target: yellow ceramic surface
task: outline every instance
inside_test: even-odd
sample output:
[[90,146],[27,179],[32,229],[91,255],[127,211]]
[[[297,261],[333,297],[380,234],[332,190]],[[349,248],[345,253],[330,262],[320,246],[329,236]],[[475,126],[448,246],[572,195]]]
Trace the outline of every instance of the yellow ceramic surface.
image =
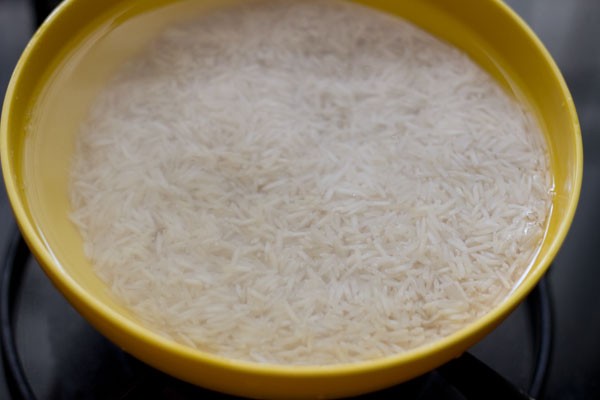
[[107,288],[95,275],[82,250],[82,240],[68,218],[67,178],[76,130],[92,98],[116,66],[146,42],[171,20],[203,12],[226,2],[215,0],[144,0],[67,0],[49,18],[32,39],[18,63],[3,105],[0,142],[3,172],[10,200],[24,237],[48,276],[80,313],[105,335],[128,352],[161,370],[198,385],[233,394],[256,397],[291,398],[346,396],[376,390],[415,377],[459,355],[490,331],[522,301],[546,270],[563,241],[573,218],[580,191],[582,172],[582,152],[580,131],[572,99],[561,75],[547,51],[533,33],[511,10],[498,0],[365,0],[359,2],[406,18],[466,51],[506,87],[529,104],[538,116],[549,141],[556,193],[549,228],[539,256],[529,273],[508,299],[487,315],[451,336],[409,352],[369,362],[321,367],[300,367],[265,365],[230,360],[190,349],[160,337],[140,325],[130,313],[116,302]]

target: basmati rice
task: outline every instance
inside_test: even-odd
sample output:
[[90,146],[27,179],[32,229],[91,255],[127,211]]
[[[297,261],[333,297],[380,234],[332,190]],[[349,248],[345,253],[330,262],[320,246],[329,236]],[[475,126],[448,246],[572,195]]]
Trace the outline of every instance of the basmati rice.
[[542,240],[552,199],[549,163],[543,136],[529,112],[463,53],[406,22],[354,4],[335,1],[288,1],[266,0],[227,8],[169,27],[119,71],[95,101],[79,135],[71,179],[72,218],[83,236],[86,252],[97,273],[148,328],[185,345],[227,357],[263,363],[321,365],[361,361],[400,353],[449,335],[488,312],[507,296],[531,264]]

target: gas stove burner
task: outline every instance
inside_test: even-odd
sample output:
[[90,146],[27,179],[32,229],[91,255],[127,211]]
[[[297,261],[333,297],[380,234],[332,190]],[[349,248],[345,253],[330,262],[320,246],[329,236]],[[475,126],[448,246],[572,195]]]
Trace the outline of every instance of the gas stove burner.
[[[69,384],[55,388],[58,398],[110,399],[180,399],[213,398],[228,399],[233,397],[200,388],[178,380],[148,366],[116,347],[98,333],[62,301],[62,307],[49,307],[44,313],[52,323],[48,340],[50,348],[63,350],[55,356],[62,374],[69,379]],[[542,392],[550,357],[552,334],[552,325],[549,290],[543,278],[527,300],[533,325],[534,341],[537,345],[534,369],[528,394],[520,390],[487,365],[468,353],[425,375],[391,388],[361,396],[364,399],[394,398],[428,400],[439,399],[460,400],[481,399],[524,400],[539,397]],[[15,332],[15,323],[19,309],[17,302],[31,255],[19,231],[15,229],[5,254],[0,287],[0,315],[3,364],[9,388],[14,399],[32,400],[36,398],[28,378],[28,371],[22,364]]]

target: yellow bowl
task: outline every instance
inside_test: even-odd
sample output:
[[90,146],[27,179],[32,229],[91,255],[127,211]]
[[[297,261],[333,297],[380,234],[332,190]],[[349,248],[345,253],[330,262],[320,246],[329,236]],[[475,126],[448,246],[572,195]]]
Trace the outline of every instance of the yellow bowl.
[[464,50],[509,89],[528,103],[537,115],[549,142],[556,193],[548,232],[535,265],[509,298],[486,315],[453,335],[415,350],[381,359],[354,364],[314,367],[264,365],[231,360],[194,350],[160,337],[139,324],[129,312],[117,303],[105,285],[97,278],[83,253],[81,239],[68,217],[67,177],[76,131],[91,100],[111,71],[169,21],[185,13],[202,12],[225,1],[113,0],[94,1],[68,0],[53,13],[34,36],[20,59],[9,86],[3,107],[0,139],[2,166],[9,197],[22,232],[32,251],[52,281],[83,316],[105,335],[128,352],[159,369],[189,382],[236,395],[273,398],[337,397],[368,392],[398,383],[426,372],[459,355],[499,324],[524,298],[545,272],[566,236],[578,202],[582,175],[582,149],[580,131],[572,99],[561,75],[551,57],[534,34],[519,17],[499,0],[452,0],[360,1],[368,5],[405,18]]

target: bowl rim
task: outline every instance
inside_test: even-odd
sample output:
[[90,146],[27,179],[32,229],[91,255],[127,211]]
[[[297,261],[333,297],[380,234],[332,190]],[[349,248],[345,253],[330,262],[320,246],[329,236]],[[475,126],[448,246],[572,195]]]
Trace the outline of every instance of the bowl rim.
[[502,13],[512,20],[541,53],[547,66],[551,69],[554,78],[559,85],[567,112],[573,125],[575,152],[574,179],[566,210],[547,251],[538,261],[539,267],[530,272],[521,283],[499,304],[487,313],[454,333],[429,343],[407,351],[371,360],[327,365],[290,365],[254,362],[228,358],[188,347],[165,338],[121,315],[89,293],[64,271],[46,244],[44,239],[27,210],[27,200],[20,195],[18,179],[19,174],[9,147],[9,123],[14,106],[14,101],[18,94],[16,90],[18,80],[26,79],[23,72],[26,63],[32,58],[32,54],[50,27],[60,22],[62,15],[79,0],[64,0],[52,13],[33,36],[23,52],[13,72],[3,103],[0,125],[0,158],[8,197],[24,239],[46,273],[61,292],[80,312],[88,316],[95,315],[121,334],[135,338],[147,346],[189,360],[221,368],[259,375],[297,377],[352,375],[394,367],[400,364],[408,364],[457,346],[505,318],[535,286],[549,267],[565,239],[573,220],[580,195],[583,170],[583,153],[581,133],[575,106],[563,76],[548,51],[529,26],[507,5],[500,0],[488,0]]

